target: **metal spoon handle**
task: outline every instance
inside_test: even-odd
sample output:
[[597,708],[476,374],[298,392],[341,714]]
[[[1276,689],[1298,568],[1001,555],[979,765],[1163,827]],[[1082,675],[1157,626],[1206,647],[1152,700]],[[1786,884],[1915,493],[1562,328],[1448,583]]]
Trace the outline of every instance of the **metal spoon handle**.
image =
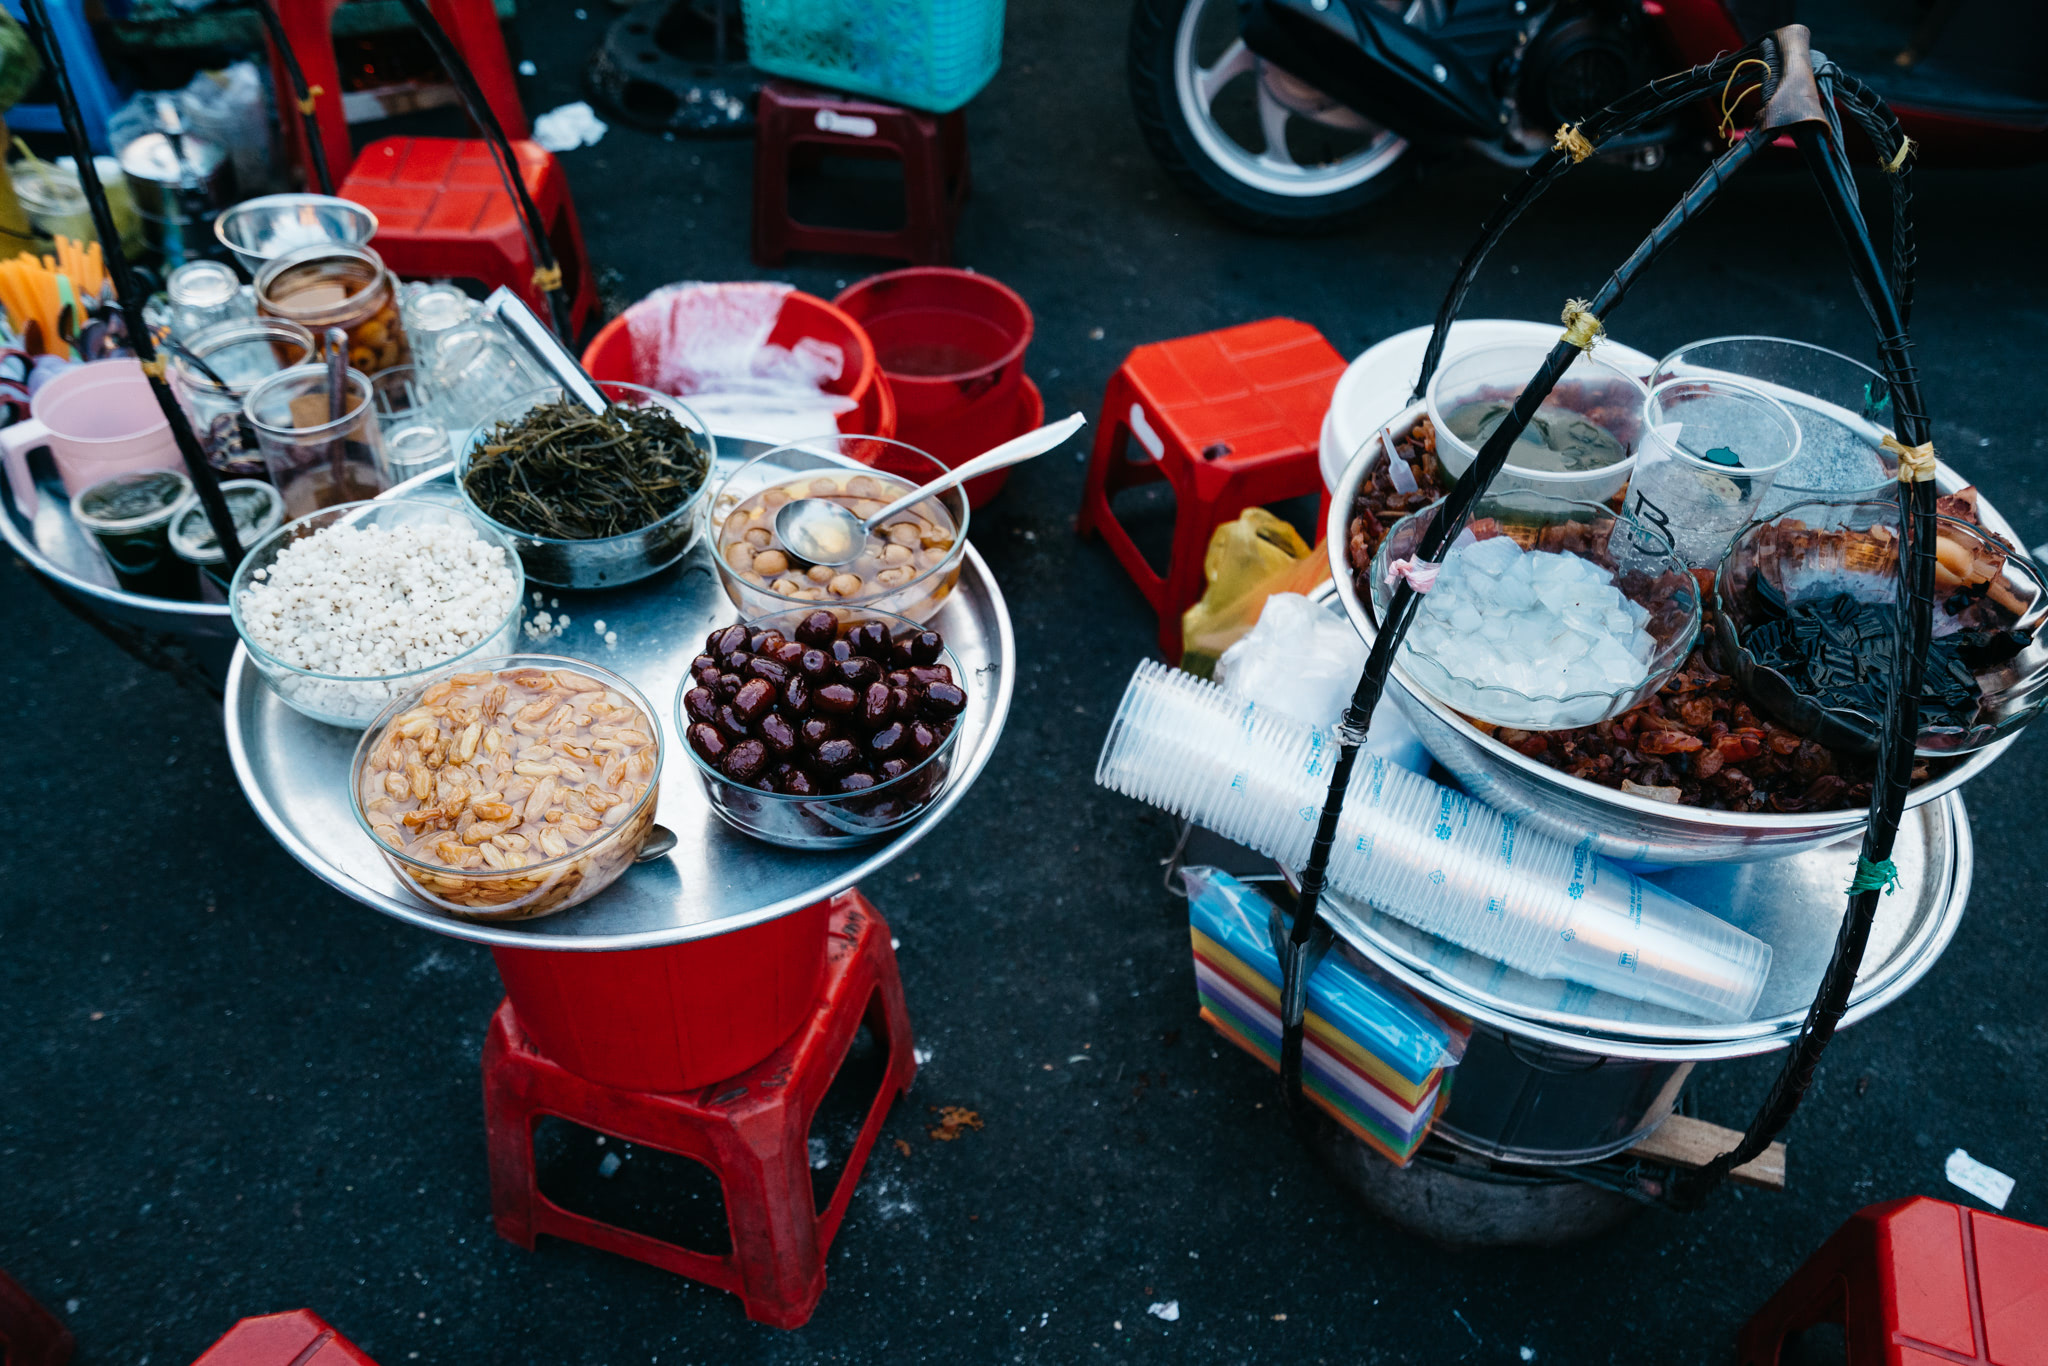
[[887,520],[931,496],[945,491],[967,480],[1034,458],[1055,448],[1086,424],[1084,415],[1076,411],[1065,419],[1033,430],[1003,443],[956,467],[943,476],[899,498],[863,521],[863,530],[871,531]]
[[602,391],[578,360],[516,294],[501,285],[483,303],[483,311],[502,323],[515,341],[573,397],[595,415],[603,416],[611,406]]

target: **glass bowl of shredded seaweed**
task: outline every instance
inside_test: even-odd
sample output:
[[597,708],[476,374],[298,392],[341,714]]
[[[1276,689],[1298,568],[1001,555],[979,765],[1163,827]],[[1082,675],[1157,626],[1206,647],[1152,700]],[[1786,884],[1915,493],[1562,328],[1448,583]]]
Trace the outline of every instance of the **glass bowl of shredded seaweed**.
[[682,559],[702,533],[701,508],[708,490],[716,443],[701,420],[679,401],[656,391],[624,382],[603,381],[598,384],[613,407],[600,417],[558,388],[545,388],[522,395],[480,426],[458,462],[457,481],[467,507],[514,541],[527,577],[537,584],[580,589],[615,587],[650,576]]

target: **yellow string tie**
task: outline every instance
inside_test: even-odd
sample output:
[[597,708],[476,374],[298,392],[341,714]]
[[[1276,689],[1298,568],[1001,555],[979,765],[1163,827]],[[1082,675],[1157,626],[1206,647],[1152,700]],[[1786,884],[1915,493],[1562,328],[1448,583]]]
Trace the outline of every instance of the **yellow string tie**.
[[1567,326],[1562,338],[1582,351],[1588,351],[1604,333],[1604,324],[1591,312],[1587,300],[1574,299],[1568,301],[1563,311],[1562,320]]
[[1747,87],[1730,100],[1730,92],[1738,75],[1746,66],[1757,65],[1763,68],[1768,77],[1770,67],[1759,58],[1749,58],[1737,63],[1731,71],[1722,93],[1722,116],[1718,131],[1723,140],[1733,141],[1738,135],[1734,127],[1735,114],[1742,101],[1750,95],[1762,89],[1762,82]]
[[563,283],[563,275],[559,265],[535,268],[531,280],[534,287],[544,292],[552,292],[561,288]]
[[1580,130],[1581,125],[1560,125],[1552,149],[1568,152],[1574,164],[1581,163],[1593,154],[1595,149],[1592,143]]
[[323,86],[315,84],[309,87],[306,97],[296,102],[301,116],[311,116],[314,112],[317,97],[325,93]]
[[1937,461],[1934,444],[1930,441],[1914,447],[1908,447],[1888,433],[1882,440],[1881,448],[1895,454],[1899,460],[1897,478],[1901,483],[1926,482],[1935,479]]
[[145,375],[154,380],[163,380],[167,367],[167,357],[160,354],[149,360],[140,362],[141,369]]
[[1891,158],[1882,165],[1882,169],[1889,174],[1898,173],[1903,167],[1909,154],[1915,147],[1914,141],[1909,137],[1902,135],[1899,146]]

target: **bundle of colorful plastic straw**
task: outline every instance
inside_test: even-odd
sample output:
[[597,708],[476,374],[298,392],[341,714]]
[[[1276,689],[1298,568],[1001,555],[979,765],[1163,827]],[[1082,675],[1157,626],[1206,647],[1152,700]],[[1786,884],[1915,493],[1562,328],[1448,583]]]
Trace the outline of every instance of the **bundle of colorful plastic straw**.
[[42,353],[74,357],[72,341],[85,330],[90,312],[100,306],[108,283],[99,242],[82,245],[64,236],[54,238],[55,256],[24,253],[0,264],[0,300],[16,333]]
[[[1352,1134],[1397,1164],[1405,1166],[1425,1137],[1451,1086],[1447,1072],[1463,1054],[1470,1024],[1435,1008],[1392,982],[1373,979],[1333,952],[1311,978],[1304,1041],[1304,1088],[1310,1099]],[[1267,930],[1271,904],[1248,886],[1218,869],[1186,868],[1197,992],[1203,1017],[1225,1037],[1277,1071],[1280,1048],[1279,967]]]

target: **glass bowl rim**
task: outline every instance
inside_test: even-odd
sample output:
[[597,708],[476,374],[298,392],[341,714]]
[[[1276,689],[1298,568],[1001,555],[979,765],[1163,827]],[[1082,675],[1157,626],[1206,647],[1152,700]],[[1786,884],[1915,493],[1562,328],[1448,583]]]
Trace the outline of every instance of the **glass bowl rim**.
[[[1611,702],[1636,693],[1656,681],[1658,689],[1680,667],[1698,643],[1705,617],[1705,607],[1696,577],[1678,560],[1669,540],[1652,527],[1603,503],[1571,499],[1534,490],[1507,489],[1489,492],[1476,499],[1474,513],[1468,515],[1468,525],[1479,504],[1492,497],[1540,498],[1570,508],[1586,510],[1628,525],[1665,547],[1658,554],[1693,582],[1692,605],[1685,626],[1669,644],[1660,643],[1642,681],[1623,691],[1598,690],[1559,695],[1526,692],[1501,685],[1480,685],[1461,678],[1419,651],[1409,652],[1404,634],[1400,665],[1412,672],[1417,664],[1429,664],[1445,677],[1457,680],[1481,696],[1492,694],[1524,702],[1564,704],[1604,698]],[[1449,499],[1448,495],[1404,516],[1391,527],[1375,552],[1371,568],[1372,582],[1364,600],[1376,630],[1385,628],[1378,599],[1388,548],[1406,523],[1435,512]],[[1453,705],[1432,688],[1432,694],[1447,706]],[[1488,722],[1514,729],[1524,729],[1507,723]]]
[[610,686],[615,686],[632,698],[648,717],[655,743],[655,764],[644,791],[611,832],[569,852],[515,869],[455,869],[417,859],[377,838],[364,813],[360,785],[362,767],[374,739],[439,679],[424,680],[387,705],[365,728],[349,763],[351,808],[359,827],[382,855],[431,874],[483,881],[545,871],[581,858],[618,837],[658,792],[666,748],[657,714],[641,689],[615,672],[590,661],[536,652],[515,652],[463,667],[446,666],[451,673],[480,672],[485,664],[494,673],[512,661],[546,661],[542,666],[551,670],[564,666],[597,674]]
[[[381,225],[376,214],[365,206],[339,196],[300,192],[289,192],[251,197],[229,206],[216,216],[214,233],[218,240],[232,252],[256,256],[255,249],[229,238],[228,225],[232,223],[238,226],[260,210],[308,207],[319,209],[338,209],[367,223],[369,229],[360,242],[341,242],[334,245],[368,245]],[[267,261],[278,258],[274,256],[260,259]]]
[[[711,539],[712,557],[722,581],[741,583],[742,591],[796,609],[844,607],[857,608],[863,604],[893,598],[958,565],[965,555],[971,505],[961,484],[932,496],[940,499],[955,498],[958,503],[954,543],[942,559],[905,583],[866,595],[830,603],[786,596],[768,587],[742,580],[720,552],[717,544],[719,528],[708,512],[717,505],[716,495],[707,506],[707,530]],[[718,486],[719,496],[751,468],[785,452],[796,451],[850,469],[874,469],[859,460],[838,453],[809,448],[810,444],[849,440],[872,441],[903,449],[932,462],[934,479],[953,469],[929,451],[898,439],[857,433],[831,432],[784,442],[751,457],[734,469]],[[806,473],[794,470],[785,483]],[[877,615],[896,615],[882,610]],[[766,484],[757,493],[775,485]]]
[[[1549,349],[1536,339],[1518,341],[1509,339],[1485,342],[1454,354],[1443,356],[1424,391],[1421,416],[1428,417],[1439,432],[1462,448],[1472,450],[1475,460],[1479,449],[1449,431],[1448,425],[1439,421],[1439,392],[1445,376],[1457,363],[1488,353],[1514,351],[1537,354]],[[1504,461],[1503,471],[1513,471],[1513,478],[1539,483],[1561,483],[1582,482],[1632,470],[1640,451],[1631,448],[1620,461],[1593,470],[1551,471],[1529,469]],[[1649,387],[1646,379],[1638,376],[1618,362],[1600,355],[1597,348],[1582,351],[1576,360],[1587,360],[1635,388],[1640,404],[1647,402]],[[1561,384],[1570,376],[1569,367],[1557,382]],[[1555,390],[1539,408],[1552,402]]]
[[311,680],[349,684],[382,683],[409,680],[461,662],[489,644],[524,613],[527,580],[517,552],[493,526],[477,527],[478,535],[503,549],[515,573],[516,585],[511,607],[505,617],[475,645],[445,661],[395,674],[339,675],[319,672],[284,662],[253,642],[243,624],[240,601],[247,588],[259,550],[265,550],[311,518],[332,514],[391,508],[429,509],[446,514],[459,514],[473,525],[476,519],[466,507],[433,500],[408,498],[381,498],[334,505],[282,523],[248,548],[231,577],[228,592],[230,617],[242,645],[266,672],[273,670]]
[[[772,792],[743,784],[710,766],[688,741],[688,728],[692,724],[683,708],[685,695],[699,684],[687,668],[672,703],[672,717],[682,738],[682,748],[696,766],[700,774],[724,786],[738,789],[759,797],[786,802],[835,802],[845,799],[872,797],[904,782],[941,757],[948,754],[964,728],[958,716],[937,747],[914,766],[893,778],[853,792],[802,795]],[[893,613],[869,610],[864,612],[855,604],[836,604],[840,609],[910,627],[919,632],[933,629],[928,625]],[[797,608],[786,608],[742,619],[737,624],[755,631],[776,619],[799,612]],[[941,661],[948,664],[963,691],[960,662],[949,646],[942,644]],[[814,610],[835,610],[820,603],[807,603],[803,615]],[[712,635],[728,628],[720,627]]]
[[521,413],[532,407],[536,396],[551,392],[568,394],[561,384],[546,383],[508,399],[473,430],[468,441],[455,454],[451,479],[465,510],[508,538],[538,546],[577,548],[621,545],[693,515],[701,506],[716,474],[718,454],[717,439],[703,419],[678,398],[641,384],[616,380],[596,380],[599,389],[621,388],[650,396],[664,406],[679,410],[709,447],[706,472],[699,486],[672,512],[644,526],[614,536],[591,539],[558,538],[518,530],[496,520],[480,509],[465,487],[472,447],[519,404]]

